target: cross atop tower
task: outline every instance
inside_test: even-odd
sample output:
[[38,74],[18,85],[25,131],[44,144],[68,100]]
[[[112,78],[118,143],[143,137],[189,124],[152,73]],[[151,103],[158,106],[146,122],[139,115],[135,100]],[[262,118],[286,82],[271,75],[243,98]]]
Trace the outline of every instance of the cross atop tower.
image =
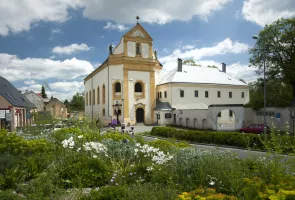
[[137,22],[137,24],[140,22],[138,22],[140,18],[137,14],[136,18]]

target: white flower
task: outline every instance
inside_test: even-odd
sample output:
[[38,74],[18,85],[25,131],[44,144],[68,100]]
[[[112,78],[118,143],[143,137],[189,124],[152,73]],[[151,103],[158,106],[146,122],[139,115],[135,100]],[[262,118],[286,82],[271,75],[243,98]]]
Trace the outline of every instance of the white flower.
[[136,143],[135,145],[136,147],[140,147],[141,146],[140,143]]
[[97,155],[93,155],[93,158],[97,158]]
[[83,135],[79,135],[78,137],[79,139],[83,138]]
[[212,187],[215,183],[214,181],[210,181],[209,183]]
[[78,153],[81,149],[80,146],[77,150]]
[[153,170],[153,167],[147,167],[147,169],[146,170],[150,172],[151,171]]
[[131,176],[134,174],[132,173],[128,174]]

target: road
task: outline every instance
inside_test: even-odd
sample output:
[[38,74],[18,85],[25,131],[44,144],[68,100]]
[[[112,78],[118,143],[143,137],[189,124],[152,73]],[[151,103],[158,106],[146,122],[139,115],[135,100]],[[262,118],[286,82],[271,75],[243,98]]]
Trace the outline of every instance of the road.
[[[267,152],[255,151],[248,150],[235,148],[229,147],[219,146],[209,145],[197,144],[193,144],[191,143],[190,145],[196,148],[201,149],[207,150],[211,149],[215,149],[223,151],[229,151],[235,153],[239,158],[256,157],[264,157],[268,156],[268,153]],[[149,131],[153,128],[153,126],[137,125],[134,126],[135,134],[144,132]],[[143,136],[143,138],[147,141],[152,141],[160,138],[148,136]],[[290,156],[282,155],[285,157],[284,160],[288,160],[289,158],[294,159],[295,159],[295,157],[294,156]],[[126,129],[127,131],[131,129],[128,126]],[[159,139],[164,139],[165,141],[165,138],[161,138]]]

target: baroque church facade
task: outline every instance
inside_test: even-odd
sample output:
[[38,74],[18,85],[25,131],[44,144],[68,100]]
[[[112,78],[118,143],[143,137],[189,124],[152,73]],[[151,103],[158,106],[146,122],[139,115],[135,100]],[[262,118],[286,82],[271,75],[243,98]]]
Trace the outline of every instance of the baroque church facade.
[[85,78],[84,82],[85,88],[85,114],[95,121],[99,118],[105,125],[115,119],[126,124],[144,123],[149,124],[154,124],[154,109],[156,101],[156,85],[160,78],[160,72],[162,67],[153,50],[153,39],[138,22],[132,29],[122,36],[120,43],[113,49],[110,45],[110,52],[108,57],[101,65]]
[[226,65],[222,62],[222,70],[214,68],[191,66],[183,65],[181,59],[175,62],[175,68],[163,76],[161,76],[162,64],[158,61],[156,51],[153,50],[153,40],[146,30],[138,23],[124,35],[123,35],[120,42],[114,49],[110,46],[108,58],[103,63],[84,79],[85,91],[85,115],[93,121],[99,120],[104,124],[108,124],[115,119],[121,123],[128,125],[133,125],[137,123],[152,124],[173,124],[197,129],[230,130],[235,130],[242,127],[244,119],[244,106],[249,100],[249,89],[246,83],[241,80],[237,80],[226,73]]

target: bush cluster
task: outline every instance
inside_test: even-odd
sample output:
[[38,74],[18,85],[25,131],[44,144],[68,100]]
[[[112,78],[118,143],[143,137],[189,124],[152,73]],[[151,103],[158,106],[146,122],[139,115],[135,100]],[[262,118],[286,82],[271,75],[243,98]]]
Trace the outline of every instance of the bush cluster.
[[199,143],[214,144],[232,146],[244,148],[263,149],[264,147],[263,143],[262,143],[259,135],[255,134],[247,134],[245,135],[241,133],[237,132],[219,132],[207,131],[189,130],[185,130],[168,127],[154,127],[151,132],[151,135],[170,138],[174,138],[178,140],[184,140]]

